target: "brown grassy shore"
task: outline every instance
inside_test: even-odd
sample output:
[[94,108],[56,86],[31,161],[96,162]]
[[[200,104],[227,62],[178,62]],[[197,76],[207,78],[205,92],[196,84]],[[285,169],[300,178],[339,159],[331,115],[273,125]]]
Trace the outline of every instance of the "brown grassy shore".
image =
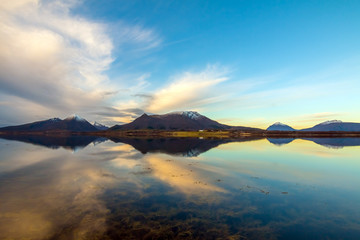
[[360,137],[360,132],[313,132],[291,131],[268,131],[264,130],[254,131],[232,130],[221,130],[183,131],[175,130],[171,131],[165,130],[120,130],[88,132],[79,132],[61,131],[55,130],[57,131],[20,131],[12,132],[6,131],[0,132],[0,135],[35,135],[58,136],[85,135],[104,137],[144,137],[148,138],[161,137],[172,137],[187,138],[191,137],[198,138],[236,138],[253,137],[260,138],[258,137],[269,138],[330,138],[335,137],[337,138]]
[[104,131],[93,133],[87,133],[90,134],[95,134],[99,136],[110,137],[165,137],[194,138],[242,138],[251,136],[256,137],[263,137],[263,133],[260,131],[256,131],[250,132],[234,130],[205,130],[199,131],[195,130],[191,131],[183,131],[175,130],[171,131],[165,130],[116,130],[114,131]]
[[268,131],[264,130],[254,131],[232,130],[219,130],[187,131],[183,131],[151,130],[117,130],[115,131],[103,131],[92,133],[86,133],[93,135],[115,137],[175,137],[186,138],[190,137],[199,138],[236,138],[253,137],[260,138],[258,137],[269,138],[320,138],[343,137],[341,138],[350,137],[360,137],[360,132],[311,132],[289,131]]

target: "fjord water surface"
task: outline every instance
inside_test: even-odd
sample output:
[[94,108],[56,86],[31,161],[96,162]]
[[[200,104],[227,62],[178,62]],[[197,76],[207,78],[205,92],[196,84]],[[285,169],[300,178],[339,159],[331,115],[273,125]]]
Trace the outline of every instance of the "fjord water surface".
[[[240,142],[224,140],[186,139],[118,139],[113,141],[95,138],[61,139],[49,140],[37,139],[16,141],[0,139],[0,239],[360,239],[360,147],[340,139],[333,140],[267,139]],[[338,145],[342,142],[346,142],[345,148]]]

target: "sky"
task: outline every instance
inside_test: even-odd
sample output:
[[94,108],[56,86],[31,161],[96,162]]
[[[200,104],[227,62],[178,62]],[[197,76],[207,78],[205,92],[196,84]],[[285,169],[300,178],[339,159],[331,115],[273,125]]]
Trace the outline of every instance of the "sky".
[[56,117],[64,118],[75,113],[92,122],[96,121],[109,126],[130,122],[143,113],[160,114],[176,111],[192,110],[225,124],[265,128],[275,122],[286,123],[295,128],[310,127],[323,121],[335,119],[352,122],[360,122],[360,1],[306,1],[257,0],[215,1],[108,0],[104,1],[88,0],[65,0],[61,1],[45,0],[13,0],[0,2],[0,126],[19,124]]

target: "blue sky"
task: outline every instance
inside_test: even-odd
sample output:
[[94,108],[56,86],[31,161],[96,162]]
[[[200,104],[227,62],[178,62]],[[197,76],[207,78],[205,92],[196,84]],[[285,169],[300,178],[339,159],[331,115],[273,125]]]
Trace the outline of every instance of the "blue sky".
[[347,121],[360,122],[360,97],[358,93],[360,86],[360,26],[360,1],[115,1],[81,1],[71,0],[59,1],[20,0],[0,4],[0,13],[3,20],[0,27],[0,126],[22,123],[58,116],[63,117],[76,113],[92,121],[98,121],[109,125],[130,121],[143,113],[163,113],[180,110],[193,110],[226,124],[266,127],[277,120],[299,128],[308,127],[326,120],[337,119]]

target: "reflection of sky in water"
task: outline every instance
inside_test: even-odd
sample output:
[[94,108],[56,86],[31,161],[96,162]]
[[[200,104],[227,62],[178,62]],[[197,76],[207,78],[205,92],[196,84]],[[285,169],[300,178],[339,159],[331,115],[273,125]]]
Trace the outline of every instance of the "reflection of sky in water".
[[329,149],[305,140],[295,140],[288,145],[276,146],[265,140],[224,144],[196,157],[189,158],[158,153],[141,154],[128,144],[108,142],[91,144],[76,153],[60,148],[54,150],[18,142],[0,140],[0,239],[89,239],[121,239],[126,237],[139,238],[146,236],[153,239],[170,238],[188,239],[192,238],[231,237],[235,239],[303,239],[307,237],[315,239],[356,239],[360,237],[360,162],[358,158],[360,147],[351,147],[339,149]]
[[258,177],[289,182],[295,182],[301,184],[318,185],[323,186],[343,188],[356,191],[359,187],[360,179],[360,162],[358,156],[359,147],[352,147],[341,149],[330,149],[302,140],[296,140],[291,144],[278,148],[266,143],[266,139],[255,142],[239,143],[233,143],[219,146],[220,147],[202,155],[203,158],[212,159],[212,164],[225,166],[235,172],[236,168],[240,172],[246,174],[250,174]]

